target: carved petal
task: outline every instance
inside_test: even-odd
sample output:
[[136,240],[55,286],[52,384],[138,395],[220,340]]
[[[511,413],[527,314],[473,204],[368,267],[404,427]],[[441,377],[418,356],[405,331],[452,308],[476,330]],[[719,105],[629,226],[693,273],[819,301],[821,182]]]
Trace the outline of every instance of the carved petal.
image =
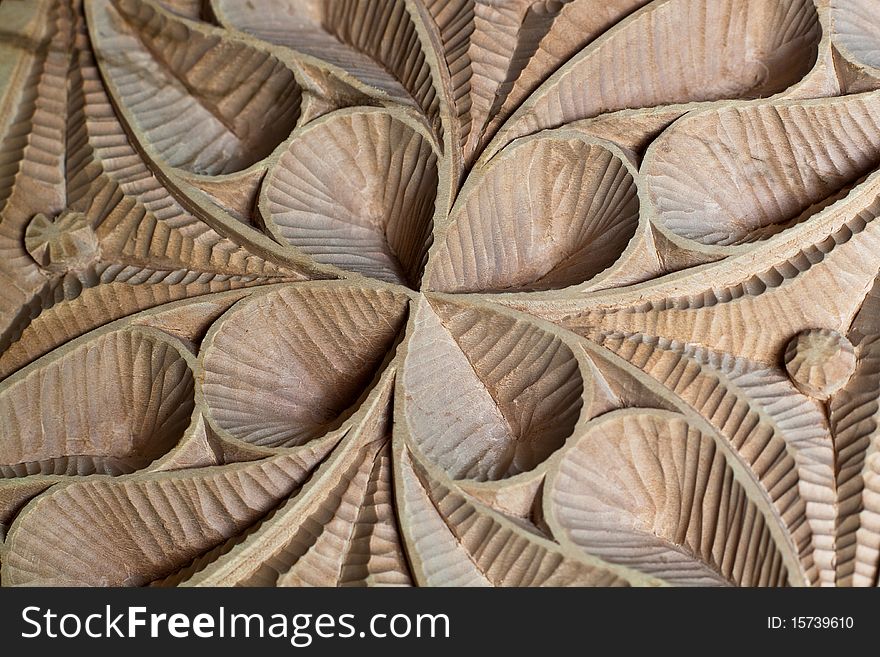
[[876,279],[851,327],[848,336],[854,342],[857,360],[856,370],[841,391],[833,396],[829,403],[829,419],[834,436],[837,458],[835,480],[839,511],[836,524],[837,580],[839,585],[870,586],[876,584],[880,538],[880,477],[878,419],[880,415],[880,325],[877,320],[880,312],[880,287]]
[[269,174],[263,188],[261,211],[269,231],[321,262],[390,282],[414,285],[418,283],[429,243],[437,184],[436,158],[428,141],[406,124],[383,111],[365,110],[344,110],[313,122],[297,134]]
[[591,144],[574,135],[562,133],[557,136],[525,140],[507,149],[470,183],[451,214],[452,225],[428,266],[424,284],[430,288],[450,292],[514,289],[546,289],[570,286],[590,279],[612,265],[624,250],[634,234],[638,223],[639,203],[633,176],[621,159],[602,146]]
[[439,299],[420,303],[410,327],[411,333],[402,376],[406,422],[416,444],[433,461],[442,466],[451,477],[484,480],[500,479],[533,469],[563,444],[577,422],[583,403],[584,386],[575,357],[561,339],[525,321]]
[[800,579],[801,572],[791,572],[797,558],[808,581],[818,579],[827,583],[833,581],[835,507],[833,490],[834,466],[833,448],[823,415],[818,408],[796,390],[781,372],[724,354],[713,353],[697,347],[644,336],[610,335],[601,340],[602,345],[652,377],[660,386],[686,404],[681,409],[690,417],[698,417],[710,427],[747,470],[763,496],[773,506],[776,523],[786,535],[782,550],[791,556],[788,560],[789,576]]
[[764,515],[733,476],[734,472],[711,438],[690,427],[682,416],[659,411],[645,412],[630,410],[607,415],[569,449],[546,485],[547,520],[558,536],[564,536],[590,553],[679,585],[706,585],[733,584],[749,586],[785,585],[788,575]]
[[23,309],[45,290],[46,280],[24,247],[24,234],[28,223],[36,213],[54,216],[65,208],[65,144],[68,92],[66,76],[70,67],[72,20],[70,8],[67,3],[37,0],[23,5],[6,3],[0,9],[0,24],[11,31],[8,37],[0,39],[0,127],[0,282],[0,349],[6,346],[20,321]]
[[0,415],[3,419],[0,446],[0,476],[18,476],[33,474],[118,474],[142,468],[171,448],[182,435],[189,421],[193,406],[193,375],[182,355],[173,347],[137,331],[111,333],[80,344],[72,349],[47,358],[34,367],[6,380],[0,387]]
[[437,34],[443,61],[447,70],[447,83],[457,119],[460,144],[466,161],[470,162],[504,119],[552,72],[603,31],[649,0],[603,0],[600,4],[590,0],[509,0],[503,3],[492,0],[422,0]]
[[196,27],[142,0],[97,0],[88,3],[91,34],[105,78],[133,119],[137,130],[167,164],[195,173],[218,174],[240,170],[262,159],[290,134],[299,115],[301,94],[291,70],[272,55],[206,26]]
[[675,234],[707,244],[730,245],[766,237],[834,202],[849,185],[880,166],[880,92],[818,101],[791,102],[723,108],[681,120],[664,133],[649,149],[642,168],[650,198],[657,210],[657,221]]
[[667,0],[652,3],[610,30],[603,38],[588,46],[537,89],[503,127],[496,141],[496,150],[516,137],[616,110],[728,98],[751,98],[768,96],[786,89],[805,75],[814,62],[821,33],[815,8],[811,0]]
[[51,491],[27,506],[11,528],[2,567],[3,580],[6,584],[121,586],[143,585],[164,578],[258,522],[306,479],[331,445],[325,444],[320,451],[305,446],[289,453],[250,463],[197,469],[184,472],[137,475],[113,480],[97,479]]
[[405,300],[387,291],[338,286],[316,286],[287,287],[240,303],[214,326],[203,349],[204,393],[211,415],[221,427],[235,437],[253,444],[268,446],[289,446],[302,444],[325,433],[357,400],[378,369],[398,334],[405,314]]

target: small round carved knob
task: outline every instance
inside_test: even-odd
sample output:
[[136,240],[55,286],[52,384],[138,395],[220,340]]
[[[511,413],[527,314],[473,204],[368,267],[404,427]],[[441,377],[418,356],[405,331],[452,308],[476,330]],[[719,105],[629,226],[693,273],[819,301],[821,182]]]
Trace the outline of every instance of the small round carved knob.
[[824,401],[844,385],[853,373],[856,363],[853,346],[847,338],[836,331],[828,329],[809,329],[801,332],[789,341],[784,356],[785,366],[789,376],[796,387],[805,394]]
[[64,212],[53,220],[41,213],[34,216],[26,228],[25,237],[25,247],[33,259],[45,270],[58,273],[84,268],[98,259],[100,249],[97,237],[89,222],[81,212]]

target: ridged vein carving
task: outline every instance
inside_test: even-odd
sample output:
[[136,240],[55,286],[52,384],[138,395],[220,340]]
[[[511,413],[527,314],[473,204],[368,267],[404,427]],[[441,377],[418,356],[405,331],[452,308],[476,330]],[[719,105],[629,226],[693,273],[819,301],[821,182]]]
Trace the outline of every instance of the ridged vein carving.
[[880,292],[880,42],[875,1],[857,0],[34,0],[0,5],[0,197],[0,579],[5,585],[276,586],[876,586],[880,570]]

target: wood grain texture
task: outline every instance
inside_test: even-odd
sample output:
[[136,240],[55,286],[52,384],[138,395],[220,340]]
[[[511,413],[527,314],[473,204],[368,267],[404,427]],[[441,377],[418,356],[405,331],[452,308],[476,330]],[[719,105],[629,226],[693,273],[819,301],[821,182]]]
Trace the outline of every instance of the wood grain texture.
[[[578,420],[584,388],[573,353],[560,338],[527,323],[462,306],[454,302],[438,299],[420,303],[410,323],[411,335],[402,376],[407,393],[404,405],[408,427],[416,444],[454,478],[499,479],[532,469],[560,447]],[[537,377],[525,375],[528,371],[539,373]]]
[[181,586],[877,586],[880,570],[880,76],[876,2],[860,0],[2,0],[0,48],[0,582],[4,585]]

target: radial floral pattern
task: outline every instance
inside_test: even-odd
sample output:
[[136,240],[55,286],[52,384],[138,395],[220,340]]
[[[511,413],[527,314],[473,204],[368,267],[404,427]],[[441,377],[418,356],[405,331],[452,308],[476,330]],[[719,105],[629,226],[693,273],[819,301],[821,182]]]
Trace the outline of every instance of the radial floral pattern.
[[461,586],[662,585],[877,585],[880,562],[880,32],[873,0],[5,0],[0,7],[0,331],[0,576],[4,585],[457,585]]

